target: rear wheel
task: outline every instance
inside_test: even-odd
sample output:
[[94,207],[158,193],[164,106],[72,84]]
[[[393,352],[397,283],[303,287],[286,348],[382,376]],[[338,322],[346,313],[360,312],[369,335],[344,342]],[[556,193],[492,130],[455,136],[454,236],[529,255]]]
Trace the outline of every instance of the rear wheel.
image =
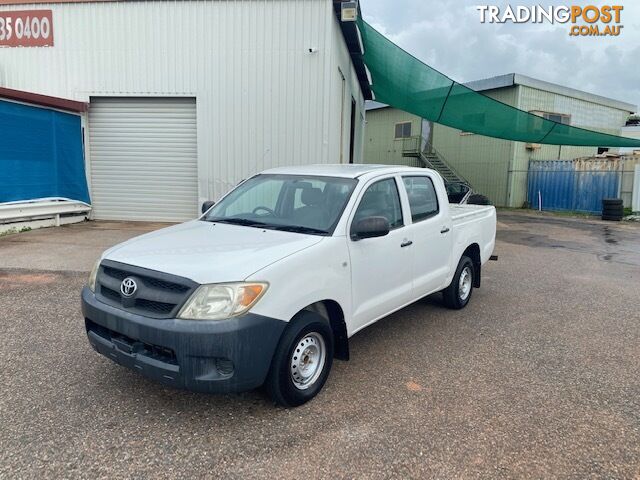
[[448,308],[455,309],[462,309],[467,305],[472,295],[475,272],[474,264],[471,258],[463,256],[459,263],[451,283],[447,288],[442,291],[444,303]]
[[321,316],[313,312],[303,311],[296,315],[291,321],[278,345],[265,386],[271,398],[280,405],[287,407],[293,407],[298,406],[310,400],[319,393],[327,379],[332,365],[334,349],[333,334],[329,323]]

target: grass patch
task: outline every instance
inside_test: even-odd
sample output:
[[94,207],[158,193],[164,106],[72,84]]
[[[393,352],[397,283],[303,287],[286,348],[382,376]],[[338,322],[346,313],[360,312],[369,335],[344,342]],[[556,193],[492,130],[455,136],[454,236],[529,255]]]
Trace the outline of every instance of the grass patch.
[[25,226],[18,230],[17,228],[11,228],[3,232],[0,232],[0,237],[2,237],[25,232],[31,231],[32,229],[31,227],[27,227]]

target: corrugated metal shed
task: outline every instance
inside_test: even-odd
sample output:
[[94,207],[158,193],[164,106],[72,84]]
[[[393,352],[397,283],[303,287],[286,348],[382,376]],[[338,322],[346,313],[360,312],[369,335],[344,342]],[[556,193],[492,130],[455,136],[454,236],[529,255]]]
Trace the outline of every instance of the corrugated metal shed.
[[[0,83],[7,87],[63,97],[85,102],[98,97],[193,97],[197,102],[198,176],[198,200],[216,199],[242,179],[260,170],[274,166],[348,161],[352,96],[356,105],[355,158],[358,162],[363,154],[364,98],[331,0],[231,0],[227,1],[144,1],[40,4],[37,8],[53,10],[55,46],[48,48],[0,48]],[[3,6],[3,10],[22,10],[30,6]],[[90,157],[90,141],[86,147]]]

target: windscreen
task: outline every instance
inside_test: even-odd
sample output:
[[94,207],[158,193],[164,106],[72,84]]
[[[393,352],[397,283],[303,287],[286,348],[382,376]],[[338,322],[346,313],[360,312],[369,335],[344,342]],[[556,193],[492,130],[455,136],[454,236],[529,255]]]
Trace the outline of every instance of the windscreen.
[[357,182],[356,179],[318,176],[276,175],[263,174],[251,178],[240,185],[210,210],[203,220],[214,222],[312,234],[327,235],[333,232]]

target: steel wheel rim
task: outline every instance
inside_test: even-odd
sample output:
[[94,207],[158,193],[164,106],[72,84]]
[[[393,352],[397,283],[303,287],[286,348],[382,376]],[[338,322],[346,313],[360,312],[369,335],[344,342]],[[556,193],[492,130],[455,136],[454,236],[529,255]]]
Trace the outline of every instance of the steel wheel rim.
[[465,301],[469,296],[471,291],[472,285],[472,274],[470,266],[466,266],[462,271],[460,276],[459,285],[459,296],[460,300]]
[[292,381],[295,387],[300,390],[305,390],[313,386],[320,376],[323,370],[326,360],[326,349],[325,342],[322,336],[315,332],[311,332],[298,341],[292,352],[290,362],[290,373]]

